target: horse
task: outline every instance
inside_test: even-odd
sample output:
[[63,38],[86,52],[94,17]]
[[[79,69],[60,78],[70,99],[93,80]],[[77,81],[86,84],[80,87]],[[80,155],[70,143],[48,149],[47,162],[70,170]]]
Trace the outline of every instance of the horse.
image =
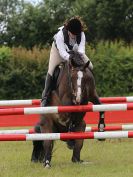
[[[72,59],[63,63],[55,69],[58,76],[55,77],[56,73],[53,77],[53,86],[49,101],[49,106],[54,106],[65,105],[63,106],[71,105],[75,106],[76,105],[86,105],[89,101],[95,104],[101,104],[96,89],[94,76],[92,72],[89,68],[89,61],[85,64],[82,57],[80,53],[72,51]],[[37,133],[41,132],[42,133],[52,133],[73,132],[85,132],[86,124],[83,118],[84,118],[85,113],[83,112],[78,113],[74,112],[67,113],[49,114],[41,115],[40,121],[38,125],[35,129]],[[48,168],[51,167],[52,152],[54,144],[54,141],[50,140],[46,140],[42,141],[33,141],[33,149],[32,156],[31,160],[36,162],[37,161],[43,162],[44,167]],[[67,140],[67,144],[68,148],[73,150],[72,159],[71,157],[72,162],[80,163],[84,162],[80,158],[80,153],[83,146],[84,139],[79,139],[75,140]],[[99,131],[104,131],[105,124],[104,121],[104,112],[100,112],[98,127]],[[55,78],[59,78],[56,80]]]

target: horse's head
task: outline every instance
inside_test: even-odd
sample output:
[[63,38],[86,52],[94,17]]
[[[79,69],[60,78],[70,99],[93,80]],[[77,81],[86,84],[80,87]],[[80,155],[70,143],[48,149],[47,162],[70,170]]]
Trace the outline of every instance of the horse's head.
[[89,62],[85,64],[83,58],[83,57],[80,53],[73,51],[71,51],[71,54],[72,58],[70,60],[70,64],[69,62],[70,68],[71,82],[72,96],[72,100],[74,104],[86,104],[87,102],[87,92],[88,76],[89,78],[88,72],[89,74],[88,68]]
[[84,66],[85,64],[84,60],[83,55],[76,51],[73,50],[69,52],[71,57],[70,60],[70,65],[74,67],[75,68],[79,67],[80,68]]

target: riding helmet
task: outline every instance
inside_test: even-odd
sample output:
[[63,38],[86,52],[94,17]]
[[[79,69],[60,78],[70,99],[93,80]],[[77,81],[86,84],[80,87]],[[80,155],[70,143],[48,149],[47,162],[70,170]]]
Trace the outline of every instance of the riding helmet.
[[69,21],[68,22],[67,27],[66,25],[66,29],[72,33],[72,34],[76,35],[80,34],[82,30],[82,26],[80,20],[75,18],[74,18]]

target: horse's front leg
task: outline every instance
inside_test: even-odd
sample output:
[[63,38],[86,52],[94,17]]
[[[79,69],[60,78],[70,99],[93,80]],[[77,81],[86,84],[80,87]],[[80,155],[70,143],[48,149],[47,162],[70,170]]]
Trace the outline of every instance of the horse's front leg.
[[81,139],[82,140],[78,139],[80,140],[75,140],[75,145],[74,146],[72,158],[72,162],[76,162],[74,163],[79,162],[79,163],[83,161],[81,160],[80,159],[80,153],[83,146],[83,141],[85,140]]
[[[105,126],[104,116],[105,118],[104,114],[105,115],[103,111],[101,112],[99,112],[99,116],[98,129],[99,132],[103,132],[105,127]],[[92,100],[92,103],[97,105],[102,104],[99,99],[98,95],[97,95],[96,91],[94,92],[91,102]]]
[[[83,144],[84,140],[82,139],[78,139],[73,141],[75,141],[75,142],[73,150],[72,161],[72,162],[76,162],[74,163],[79,162],[79,163],[84,161],[80,160],[80,153],[83,146]],[[84,120],[76,127],[75,128],[75,132],[85,132],[86,125],[84,121]]]
[[[52,155],[53,145],[53,140],[45,140],[43,141],[44,155],[43,164],[45,168],[50,168],[51,166],[50,162],[51,162]],[[50,118],[48,119],[49,118],[45,119],[42,121],[41,122],[41,133],[53,133],[52,128],[52,124]]]
[[50,162],[51,163],[52,154],[53,146],[53,140],[45,140],[43,145],[44,147],[44,159],[43,164],[45,168],[50,168],[51,166]]
[[100,115],[98,126],[98,131],[100,132],[104,132],[105,125],[104,116],[104,112],[101,112],[99,113]]

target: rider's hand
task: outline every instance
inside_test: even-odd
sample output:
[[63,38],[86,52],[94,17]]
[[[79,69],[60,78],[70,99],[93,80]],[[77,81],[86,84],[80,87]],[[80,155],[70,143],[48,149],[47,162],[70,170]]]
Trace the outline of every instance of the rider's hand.
[[93,69],[93,65],[91,61],[90,60],[89,67],[92,71]]

